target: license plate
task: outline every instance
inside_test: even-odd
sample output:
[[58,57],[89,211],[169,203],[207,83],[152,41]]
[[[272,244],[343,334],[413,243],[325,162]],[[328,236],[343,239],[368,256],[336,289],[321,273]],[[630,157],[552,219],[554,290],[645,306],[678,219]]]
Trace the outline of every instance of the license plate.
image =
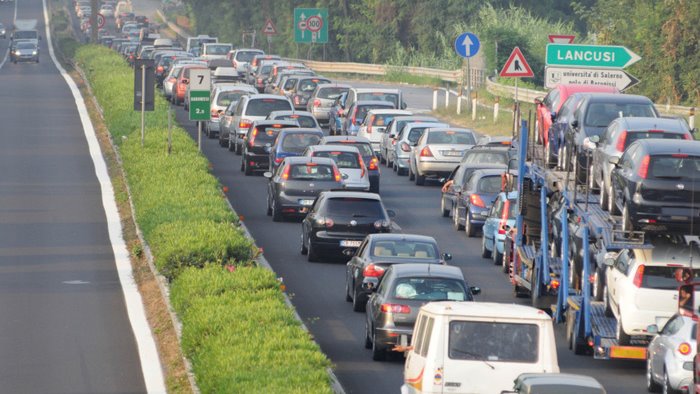
[[340,242],[340,246],[343,247],[359,247],[361,243],[361,240],[341,240]]
[[313,204],[314,200],[308,199],[301,199],[303,200],[299,200],[299,204],[305,206],[309,206]]
[[610,358],[636,359],[642,360],[646,358],[646,348],[642,347],[618,346],[613,346],[610,350]]
[[446,156],[462,156],[463,154],[463,152],[461,151],[445,151],[442,153]]

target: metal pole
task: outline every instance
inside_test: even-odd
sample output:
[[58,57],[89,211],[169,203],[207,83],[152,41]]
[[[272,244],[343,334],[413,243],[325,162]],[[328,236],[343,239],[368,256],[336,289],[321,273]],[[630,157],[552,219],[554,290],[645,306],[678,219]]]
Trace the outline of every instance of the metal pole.
[[689,126],[691,130],[695,127],[695,107],[691,107],[689,115]]
[[141,146],[143,147],[145,143],[145,100],[146,78],[146,65],[142,63],[141,68],[142,77],[141,90]]
[[519,78],[516,78],[515,81],[515,101],[517,104],[518,100],[518,82]]
[[467,97],[470,97],[471,99],[472,86],[471,77],[470,58],[467,58],[467,73],[466,77],[467,81]]
[[449,84],[448,84],[445,90],[446,94],[445,95],[445,107],[446,109],[449,107],[449,103],[450,97],[449,99],[450,93],[449,88]]
[[583,271],[581,287],[584,296],[583,300],[585,308],[584,319],[584,338],[588,338],[591,334],[592,330],[591,328],[590,309],[590,300],[589,267],[590,262],[589,259],[589,230],[587,220],[588,219],[583,217],[582,224],[584,224],[583,231]]
[[170,155],[172,150],[172,107],[168,105],[168,110],[167,114],[168,118],[168,136],[167,151],[168,155]]
[[198,127],[198,146],[200,153],[202,150],[202,123],[201,121],[197,121]]
[[561,213],[561,224],[563,222],[561,238],[562,242],[561,251],[561,258],[562,266],[560,282],[560,287],[558,295],[558,303],[557,307],[556,320],[559,324],[563,319],[563,315],[566,310],[568,305],[567,302],[569,288],[568,275],[569,268],[568,251],[569,246],[568,243],[568,209],[563,209]]
[[476,119],[477,103],[478,97],[477,92],[474,92],[474,96],[472,100],[472,121],[475,121]]

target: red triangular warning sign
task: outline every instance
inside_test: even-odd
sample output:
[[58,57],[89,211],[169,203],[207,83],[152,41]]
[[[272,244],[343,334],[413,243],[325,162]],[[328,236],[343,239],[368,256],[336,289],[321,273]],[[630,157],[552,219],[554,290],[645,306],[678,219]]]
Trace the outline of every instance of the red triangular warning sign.
[[262,30],[262,33],[266,35],[274,35],[278,34],[276,28],[271,19],[268,18],[266,21],[264,26]]
[[515,47],[502,70],[501,70],[499,75],[502,77],[533,77],[534,75],[530,67],[519,48]]

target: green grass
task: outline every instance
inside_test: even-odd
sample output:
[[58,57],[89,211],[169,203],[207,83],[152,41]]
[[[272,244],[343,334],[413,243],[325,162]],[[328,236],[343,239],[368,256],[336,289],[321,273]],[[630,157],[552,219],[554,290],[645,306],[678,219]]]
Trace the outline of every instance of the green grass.
[[286,304],[279,284],[272,272],[255,264],[256,249],[239,228],[238,217],[227,204],[218,181],[209,171],[209,163],[199,152],[195,143],[182,128],[174,126],[172,137],[172,153],[166,152],[168,103],[156,96],[155,111],[147,113],[144,146],[140,136],[140,113],[133,110],[133,72],[116,53],[102,46],[79,46],[75,57],[76,63],[83,69],[104,112],[106,125],[121,155],[125,176],[132,194],[136,220],[151,248],[157,269],[171,281],[171,298],[175,309],[182,322],[182,343],[184,354],[191,360],[198,385],[203,393],[259,392],[330,393],[329,361],[295,318],[292,310]]

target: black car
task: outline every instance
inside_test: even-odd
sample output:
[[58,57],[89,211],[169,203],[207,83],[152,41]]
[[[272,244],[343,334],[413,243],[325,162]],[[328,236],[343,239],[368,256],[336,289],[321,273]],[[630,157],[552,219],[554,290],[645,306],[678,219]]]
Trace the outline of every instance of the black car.
[[456,203],[453,214],[453,222],[456,229],[464,228],[468,237],[474,237],[481,228],[488,216],[488,214],[494,200],[502,189],[503,176],[505,169],[502,168],[498,169],[480,169],[473,171],[466,181],[463,188],[456,198]]
[[596,136],[600,136],[614,119],[620,117],[659,117],[652,101],[647,97],[635,95],[604,93],[592,93],[585,96],[574,112],[570,123],[564,137],[564,157],[562,161],[565,169],[573,171],[578,184],[585,185],[586,173],[590,164],[588,160],[589,149],[584,146],[584,139]]
[[623,229],[627,231],[638,230],[658,230],[679,231],[685,233],[700,233],[700,226],[696,225],[700,217],[700,208],[698,204],[700,200],[700,148],[700,141],[656,139],[646,139],[637,141],[630,145],[620,159],[612,158],[614,167],[611,174],[612,194],[608,197],[613,199],[612,213],[622,212]]
[[603,209],[609,209],[609,202],[607,198],[610,188],[610,176],[613,166],[609,160],[614,157],[621,157],[627,147],[637,140],[650,138],[673,139],[684,139],[691,140],[692,136],[687,124],[684,120],[675,118],[662,118],[624,117],[613,120],[608,127],[600,137],[590,137],[589,143],[594,144],[595,148],[592,153],[592,160],[589,176],[589,188],[593,190],[600,190],[600,204]]
[[398,345],[411,343],[413,330],[420,307],[426,303],[440,301],[473,301],[473,295],[481,293],[478,287],[470,287],[467,283],[460,268],[454,266],[427,264],[398,264],[389,267],[378,286],[366,286],[374,292],[369,299],[366,306],[365,347],[372,350],[372,359],[379,362],[384,359],[389,351]]
[[244,139],[244,147],[242,155],[241,170],[247,176],[252,175],[254,170],[259,169],[269,170],[269,151],[277,136],[282,129],[289,128],[296,128],[300,125],[295,121],[277,120],[273,121],[265,120],[253,121],[253,123]]
[[351,136],[326,136],[320,141],[319,145],[351,145],[357,147],[367,168],[370,182],[370,192],[375,193],[379,193],[379,185],[380,177],[379,160],[376,156],[369,140],[363,137]]
[[307,255],[310,262],[318,261],[322,254],[330,252],[338,252],[359,247],[367,234],[391,232],[393,211],[386,211],[379,195],[373,193],[336,191],[322,192],[316,200],[302,223],[301,253]]
[[343,183],[341,175],[334,161],[328,158],[320,158],[295,156],[286,158],[277,169],[275,173],[266,172],[264,176],[269,179],[267,190],[267,215],[272,217],[275,222],[281,221],[285,216],[294,216],[299,217],[307,214],[319,194],[323,191],[343,188]]
[[413,263],[442,264],[451,259],[451,255],[447,253],[440,254],[437,242],[433,237],[413,234],[401,234],[384,233],[368,235],[346,265],[345,283],[346,301],[352,302],[353,310],[359,312],[364,311],[367,300],[371,292],[367,287],[376,286],[388,267],[395,264]]

